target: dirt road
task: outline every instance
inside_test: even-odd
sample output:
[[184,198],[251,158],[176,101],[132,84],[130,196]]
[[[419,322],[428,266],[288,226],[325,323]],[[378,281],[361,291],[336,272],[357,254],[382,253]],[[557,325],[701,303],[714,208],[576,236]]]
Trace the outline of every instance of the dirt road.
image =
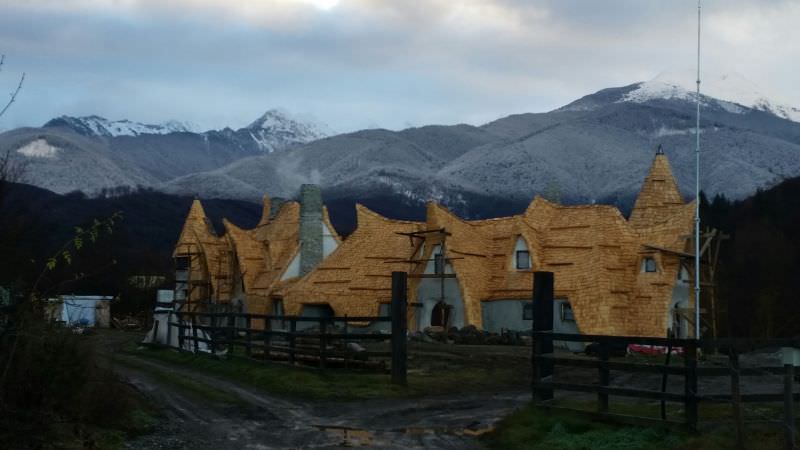
[[[126,444],[132,449],[285,449],[330,449],[355,447],[385,449],[469,449],[482,448],[475,436],[488,429],[501,418],[530,399],[529,392],[486,394],[471,394],[459,397],[389,400],[373,400],[347,403],[311,402],[284,399],[220,378],[198,373],[167,364],[126,355],[117,355],[116,370],[161,408],[162,418],[154,433],[136,439]],[[219,402],[188,393],[161,379],[160,372],[208,386],[228,395],[236,401]]]

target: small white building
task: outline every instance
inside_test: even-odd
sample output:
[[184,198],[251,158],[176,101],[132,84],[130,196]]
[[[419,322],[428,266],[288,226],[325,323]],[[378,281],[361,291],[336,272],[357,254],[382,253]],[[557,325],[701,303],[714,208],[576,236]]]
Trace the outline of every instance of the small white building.
[[110,328],[110,304],[114,297],[105,296],[63,295],[54,299],[50,299],[48,307],[48,315],[52,320],[62,322],[67,326],[72,327],[78,326],[87,327]]

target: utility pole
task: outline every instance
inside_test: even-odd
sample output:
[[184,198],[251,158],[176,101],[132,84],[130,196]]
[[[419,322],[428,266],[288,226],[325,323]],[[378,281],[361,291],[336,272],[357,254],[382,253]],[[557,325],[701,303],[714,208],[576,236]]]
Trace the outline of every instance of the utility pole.
[[701,336],[700,311],[700,295],[701,293],[700,280],[700,185],[700,86],[701,82],[700,77],[700,36],[701,14],[701,0],[698,0],[697,11],[697,68],[696,91],[696,138],[695,161],[696,166],[695,203],[695,224],[694,237],[695,249],[694,253],[695,267],[695,285],[694,289],[695,293],[695,338],[699,340]]

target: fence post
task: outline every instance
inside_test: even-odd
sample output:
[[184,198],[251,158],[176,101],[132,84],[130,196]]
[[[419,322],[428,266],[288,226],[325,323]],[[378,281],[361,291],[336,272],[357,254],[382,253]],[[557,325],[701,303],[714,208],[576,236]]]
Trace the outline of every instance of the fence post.
[[246,335],[246,353],[247,357],[251,357],[252,344],[251,327],[251,318],[249,314],[244,317],[246,318],[245,322],[246,330],[245,329]]
[[697,341],[687,341],[685,351],[685,422],[689,429],[693,431],[697,430],[698,413],[697,390],[698,383],[697,380]]
[[392,363],[391,367],[393,384],[407,385],[407,276],[407,272],[392,272],[391,324],[392,324],[391,344],[392,356]]
[[734,419],[736,426],[736,440],[738,449],[744,449],[743,422],[741,404],[740,373],[739,370],[740,368],[738,350],[734,345],[729,350],[729,363],[731,370],[731,394]]
[[326,369],[326,360],[327,334],[327,321],[324,317],[319,322],[320,333],[319,346],[319,365],[321,369]]
[[294,365],[295,361],[295,348],[296,326],[297,322],[293,317],[290,321],[289,349],[289,363]]
[[197,322],[195,314],[197,313],[192,313],[191,318],[191,322],[193,339],[193,343],[194,353],[197,354],[199,350],[199,345],[197,335]]
[[237,336],[236,323],[235,317],[233,313],[229,313],[227,319],[227,331],[226,335],[228,338],[228,351],[231,356],[233,356],[234,350],[234,342]]
[[264,356],[266,360],[271,360],[271,348],[272,326],[272,320],[264,318],[264,324]]
[[553,399],[553,389],[539,387],[541,382],[553,376],[553,361],[544,358],[553,355],[553,342],[552,337],[536,334],[538,332],[553,332],[553,312],[554,276],[553,272],[546,272],[536,271],[533,277],[533,319],[532,327],[534,334],[532,365],[532,391],[534,402],[540,402]]
[[785,448],[788,450],[794,450],[798,448],[795,444],[796,434],[793,407],[793,394],[794,372],[794,364],[784,364],[784,415],[785,437]]
[[166,345],[167,347],[171,347],[171,343],[172,325],[171,326],[172,320],[172,316],[173,312],[170,310],[168,312],[166,324],[167,328],[167,334]]
[[179,351],[184,351],[185,334],[185,330],[183,321],[182,317],[184,316],[181,313],[177,313],[178,320],[179,338],[178,336],[179,344]]
[[[603,364],[598,366],[599,383],[600,387],[607,387],[610,383],[610,371],[607,365]],[[598,392],[598,410],[603,413],[609,412],[609,398],[608,393]],[[609,348],[607,342],[601,342],[599,346],[598,356],[600,363],[607,363],[609,359]]]

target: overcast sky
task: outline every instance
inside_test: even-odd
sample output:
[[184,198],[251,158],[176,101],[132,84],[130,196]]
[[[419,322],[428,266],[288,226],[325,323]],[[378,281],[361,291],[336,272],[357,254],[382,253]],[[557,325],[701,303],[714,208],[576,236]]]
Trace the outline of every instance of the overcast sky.
[[[150,123],[173,119],[190,121],[202,129],[245,126],[270,108],[279,107],[302,117],[311,117],[341,132],[370,127],[399,128],[429,124],[484,123],[512,113],[548,111],[597,90],[651,79],[662,71],[693,67],[695,55],[696,2],[692,0],[489,0],[477,1],[435,0],[0,0],[0,52],[8,55],[0,80],[0,95],[6,96],[23,70],[28,80],[14,107],[0,121],[0,128],[42,124],[54,116],[96,114],[112,119],[126,118]],[[706,70],[738,72],[779,101],[799,106],[800,0],[708,0],[704,2],[703,59]]]

